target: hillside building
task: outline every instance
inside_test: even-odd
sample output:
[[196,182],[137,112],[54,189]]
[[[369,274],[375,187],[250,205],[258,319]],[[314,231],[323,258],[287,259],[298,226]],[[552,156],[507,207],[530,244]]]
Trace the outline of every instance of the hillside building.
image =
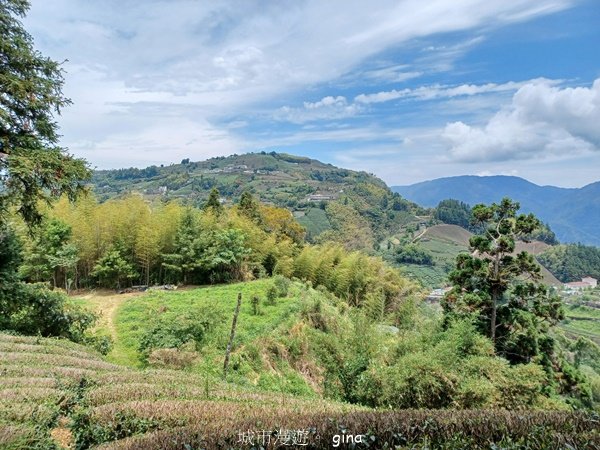
[[567,293],[576,294],[580,293],[582,290],[590,288],[596,288],[598,284],[598,280],[592,277],[588,277],[581,278],[581,281],[566,283],[563,286]]

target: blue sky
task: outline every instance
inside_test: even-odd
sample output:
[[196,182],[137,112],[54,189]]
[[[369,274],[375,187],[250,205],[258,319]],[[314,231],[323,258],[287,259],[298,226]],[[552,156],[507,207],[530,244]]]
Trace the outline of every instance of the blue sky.
[[463,174],[515,174],[540,184],[577,187],[600,179],[600,7],[597,0],[514,0],[294,1],[97,0],[34,0],[25,23],[42,53],[65,63],[66,79],[65,92],[74,102],[59,118],[65,147],[98,168],[141,167],[260,150],[288,152],[308,156],[344,167],[372,172],[393,185]]

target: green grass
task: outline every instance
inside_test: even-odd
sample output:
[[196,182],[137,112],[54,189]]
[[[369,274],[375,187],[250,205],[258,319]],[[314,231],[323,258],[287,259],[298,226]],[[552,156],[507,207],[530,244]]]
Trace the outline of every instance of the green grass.
[[454,265],[457,254],[468,250],[465,246],[443,239],[435,237],[429,237],[419,240],[416,244],[421,248],[429,252],[433,257],[434,265],[430,266],[425,265],[407,264],[401,264],[402,271],[410,277],[419,281],[426,287],[433,288],[438,288],[447,285],[447,275]]
[[[119,337],[125,347],[134,350],[138,347],[140,337],[148,327],[153,317],[165,310],[172,313],[185,313],[208,306],[222,315],[211,336],[218,345],[226,344],[228,333],[222,333],[229,329],[237,301],[238,292],[242,294],[242,303],[236,333],[236,340],[238,344],[246,343],[260,336],[270,333],[300,308],[298,301],[290,298],[278,299],[275,305],[265,305],[266,292],[271,284],[271,280],[260,280],[252,282],[197,289],[186,291],[155,291],[128,301],[121,307],[118,313],[116,326]],[[258,296],[260,300],[259,314],[254,316],[250,299],[254,296]]]
[[412,264],[402,264],[400,268],[404,275],[421,283],[424,287],[431,288],[437,288],[445,286],[447,283],[447,273],[441,266],[428,266]]
[[583,336],[591,339],[600,344],[600,310],[582,305],[569,305],[565,307],[566,318],[560,325],[564,330],[571,334],[578,336]]
[[[210,329],[196,348],[199,358],[190,370],[197,372],[221,373],[226,348],[230,333],[238,293],[242,293],[242,304],[238,319],[229,375],[230,380],[241,385],[249,385],[264,389],[303,395],[315,395],[313,391],[299,374],[291,368],[285,358],[276,359],[270,372],[264,368],[265,347],[279,331],[288,329],[297,322],[302,303],[307,291],[300,283],[292,284],[289,297],[277,299],[274,305],[266,305],[266,291],[273,284],[270,279],[250,282],[180,291],[156,291],[126,300],[118,310],[115,324],[118,338],[110,360],[132,366],[145,366],[139,344],[161,315],[166,313],[169,321],[177,321],[177,317],[192,317],[196,314],[210,322]],[[259,313],[255,316],[251,300],[256,295],[259,299]],[[313,295],[319,295],[313,290]]]

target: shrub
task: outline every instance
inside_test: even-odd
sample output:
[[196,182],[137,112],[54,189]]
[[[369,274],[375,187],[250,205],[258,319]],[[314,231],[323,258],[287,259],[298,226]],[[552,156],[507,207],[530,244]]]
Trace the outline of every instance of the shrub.
[[155,320],[153,324],[145,331],[140,340],[139,350],[145,360],[153,350],[160,348],[179,348],[190,342],[195,349],[199,349],[208,332],[215,326],[223,320],[222,311],[206,307],[198,310],[189,311],[183,314],[168,311],[161,314]]
[[193,351],[188,351],[176,348],[162,348],[151,351],[151,352],[148,358],[148,363],[152,366],[160,368],[167,368],[182,369],[191,367],[198,357],[198,353]]
[[78,342],[82,341],[85,331],[96,321],[96,316],[92,313],[69,303],[67,297],[59,292],[50,290],[43,284],[32,284],[18,283],[16,301],[10,305],[10,310],[6,311],[0,322],[2,328],[29,335],[56,336],[64,337]]
[[[541,406],[543,401],[542,388],[548,381],[545,371],[537,364],[517,365],[511,366],[507,360],[494,356],[493,347],[490,341],[476,332],[473,324],[468,321],[456,321],[446,331],[434,333],[428,341],[419,333],[405,334],[398,344],[395,359],[386,364],[373,360],[367,371],[363,373],[356,390],[360,402],[373,406],[400,408],[490,408],[522,409]],[[557,402],[552,408],[563,407],[565,403]]]
[[103,355],[107,355],[112,350],[114,343],[112,337],[108,335],[86,335],[78,342],[91,347],[98,352]]
[[430,266],[434,264],[433,257],[429,251],[422,249],[417,246],[413,244],[409,244],[397,249],[395,258],[398,263],[403,264],[401,263],[424,265]]
[[270,286],[266,294],[266,304],[271,306],[276,304],[276,301],[279,295],[278,296],[278,291],[276,287],[274,286]]
[[289,293],[289,289],[291,284],[291,280],[281,275],[276,275],[273,279],[273,285],[276,290],[278,297],[287,297]]
[[257,295],[253,295],[251,299],[252,314],[254,315],[258,315],[259,313],[259,308],[260,300],[258,296]]

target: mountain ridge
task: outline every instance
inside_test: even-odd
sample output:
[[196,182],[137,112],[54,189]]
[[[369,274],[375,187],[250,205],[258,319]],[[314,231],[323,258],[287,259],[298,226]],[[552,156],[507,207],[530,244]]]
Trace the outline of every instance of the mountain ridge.
[[426,207],[435,207],[441,200],[452,198],[470,204],[499,202],[503,197],[508,197],[519,202],[523,212],[531,212],[549,224],[561,242],[580,242],[585,244],[600,245],[600,181],[591,183],[579,188],[565,188],[549,185],[541,186],[520,177],[502,175],[488,176],[465,175],[453,177],[445,177],[404,186],[392,186],[391,189],[409,200]]

